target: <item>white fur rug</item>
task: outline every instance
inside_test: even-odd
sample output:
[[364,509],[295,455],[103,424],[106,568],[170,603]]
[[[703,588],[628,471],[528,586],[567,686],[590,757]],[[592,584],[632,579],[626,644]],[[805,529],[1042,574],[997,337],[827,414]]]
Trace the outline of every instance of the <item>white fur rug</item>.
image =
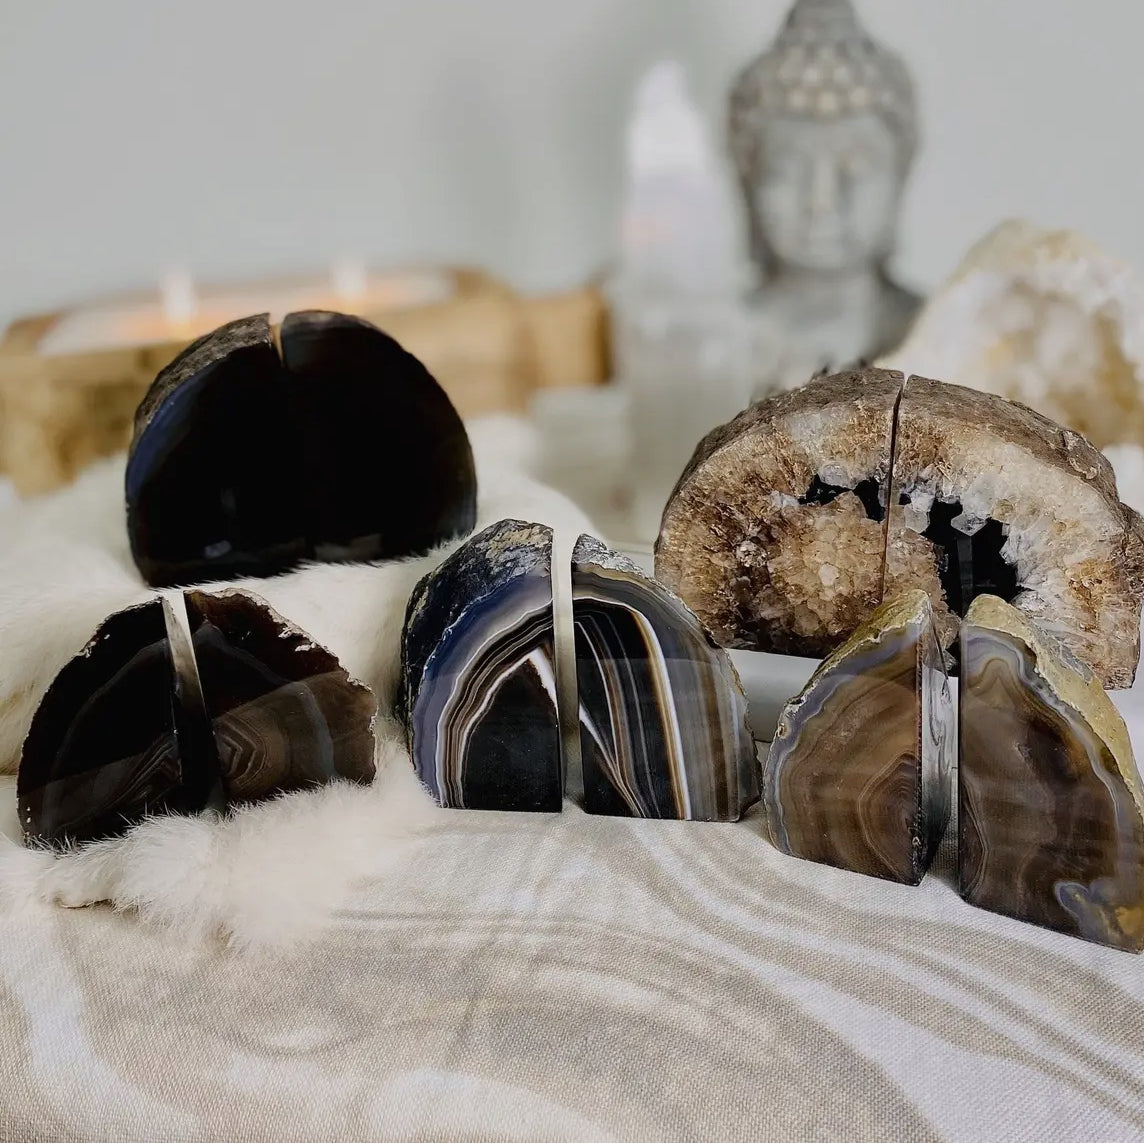
[[[191,939],[219,937],[242,949],[274,947],[304,939],[318,931],[360,878],[380,875],[402,856],[403,843],[433,825],[439,813],[414,776],[401,733],[391,720],[406,602],[415,583],[457,545],[450,545],[423,558],[378,565],[312,565],[272,579],[239,581],[338,655],[347,671],[373,688],[379,699],[377,778],[370,788],[342,784],[288,796],[221,817],[160,817],[142,823],[124,836],[59,855],[23,849],[15,809],[15,778],[22,742],[39,700],[59,669],[80,650],[107,615],[150,595],[131,562],[124,523],[123,457],[94,466],[67,490],[2,511],[0,522],[0,773],[0,862],[0,912],[106,902]],[[592,526],[580,508],[534,479],[537,446],[531,428],[516,418],[495,417],[470,424],[480,487],[478,529],[509,516],[554,526],[561,548]]]

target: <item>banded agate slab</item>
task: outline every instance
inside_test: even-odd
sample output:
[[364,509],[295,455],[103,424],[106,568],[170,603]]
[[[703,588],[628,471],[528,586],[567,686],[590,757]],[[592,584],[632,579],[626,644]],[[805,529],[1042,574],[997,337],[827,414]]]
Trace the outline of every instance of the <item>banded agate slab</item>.
[[506,519],[478,533],[418,584],[409,602],[403,639],[402,694],[398,704],[407,728],[414,768],[437,802],[445,807],[517,811],[560,812],[563,800],[563,768],[556,682],[552,584],[552,531],[547,526]]
[[758,798],[758,769],[743,687],[727,653],[717,645],[690,609],[673,593],[591,536],[581,536],[573,554],[572,589],[579,705],[579,725],[585,808],[590,813],[689,820],[734,821]]
[[1072,659],[1015,608],[992,596],[976,599],[961,628],[959,815],[959,885],[962,896],[975,906],[1130,952],[1144,950],[1144,793],[1124,722],[1092,673]]
[[817,670],[803,691],[784,710],[764,769],[763,794],[767,826],[773,844],[787,854],[871,876],[913,885],[921,881],[945,829],[949,811],[950,775],[955,747],[954,708],[928,595],[916,589],[884,604]]

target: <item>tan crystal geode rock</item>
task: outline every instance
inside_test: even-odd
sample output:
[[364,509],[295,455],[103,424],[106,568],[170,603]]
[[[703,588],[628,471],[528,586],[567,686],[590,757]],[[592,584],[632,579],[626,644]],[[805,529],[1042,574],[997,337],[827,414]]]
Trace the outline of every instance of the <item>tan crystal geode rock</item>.
[[905,372],[937,377],[1020,401],[1089,438],[1098,448],[1127,442],[1144,443],[1144,291],[1128,266],[1074,232],[1045,230],[1029,222],[1012,220],[1000,225],[973,247],[959,268],[928,301],[904,344],[878,364]]
[[818,657],[836,647],[881,602],[886,500],[895,404],[903,381],[899,373],[870,370],[822,378],[754,405],[701,442],[668,501],[656,547],[655,575],[687,602],[722,645]]
[[[815,656],[834,650],[885,599],[912,588],[925,589],[933,601],[935,621],[946,647],[955,639],[960,615],[980,593],[1000,594],[1051,632],[1108,687],[1130,686],[1139,656],[1139,620],[1144,591],[1144,522],[1119,500],[1110,464],[1089,442],[1021,405],[977,391],[873,369],[816,380],[803,388],[760,403],[703,440],[666,507],[656,553],[656,576],[683,597],[725,646]],[[891,466],[894,488],[885,494]]]

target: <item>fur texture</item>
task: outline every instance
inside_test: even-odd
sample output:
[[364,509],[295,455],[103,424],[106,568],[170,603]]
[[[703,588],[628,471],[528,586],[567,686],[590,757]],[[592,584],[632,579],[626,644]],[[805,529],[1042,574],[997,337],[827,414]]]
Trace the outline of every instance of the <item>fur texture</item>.
[[[272,579],[239,581],[339,656],[346,670],[375,689],[379,701],[377,778],[369,789],[343,783],[285,797],[220,817],[156,817],[124,834],[59,856],[23,849],[15,816],[15,779],[0,778],[0,914],[57,904],[74,907],[105,901],[189,939],[218,937],[243,950],[274,948],[305,939],[319,930],[363,877],[379,876],[402,855],[403,841],[433,825],[439,813],[413,774],[400,730],[391,720],[406,602],[416,582],[457,546],[453,543],[421,558],[378,565],[311,565]],[[24,735],[46,687],[108,614],[151,595],[131,564],[123,521],[123,457],[95,465],[67,490],[13,508],[0,517],[0,535],[8,536],[0,566],[0,774],[15,774]],[[470,425],[480,482],[479,528],[508,516],[551,524],[564,545],[592,526],[568,499],[537,483],[529,473],[537,450],[529,427],[512,418],[493,418]]]

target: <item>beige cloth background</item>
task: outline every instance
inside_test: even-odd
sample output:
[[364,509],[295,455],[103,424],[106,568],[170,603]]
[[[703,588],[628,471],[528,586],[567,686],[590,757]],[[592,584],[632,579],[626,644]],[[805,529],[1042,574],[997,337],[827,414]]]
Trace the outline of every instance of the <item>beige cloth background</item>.
[[24,1143],[87,1141],[553,1140],[943,1140],[1132,1141],[1144,1136],[1144,961],[973,910],[955,895],[948,851],[920,889],[884,884],[781,856],[762,841],[756,817],[734,826],[599,820],[570,806],[560,817],[451,812],[386,882],[364,886],[320,941],[273,958],[249,958],[181,943],[104,908],[50,911],[7,923],[0,936],[0,1140]]

